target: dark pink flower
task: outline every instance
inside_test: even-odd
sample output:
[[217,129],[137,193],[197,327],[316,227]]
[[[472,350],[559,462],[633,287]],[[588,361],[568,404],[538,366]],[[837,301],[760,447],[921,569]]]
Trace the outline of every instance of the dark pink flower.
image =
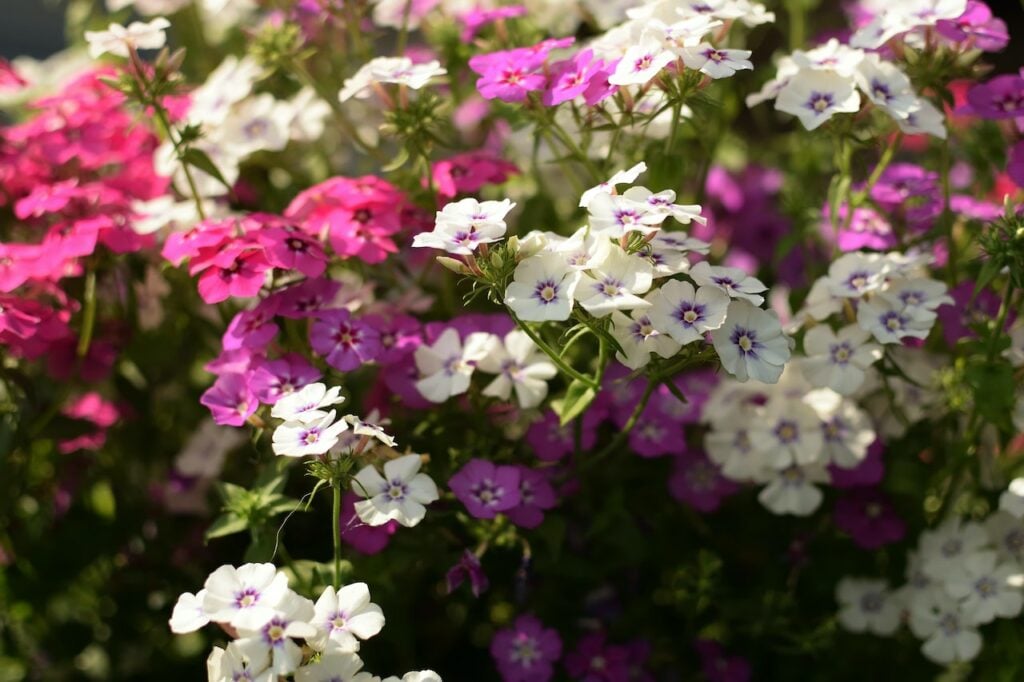
[[194,260],[190,270],[190,275],[200,273],[197,287],[200,295],[206,303],[217,303],[232,297],[244,298],[256,296],[263,287],[270,265],[263,250],[253,245],[239,243],[230,245],[212,257],[198,261]]
[[993,16],[991,10],[985,3],[978,0],[969,0],[966,10],[961,16],[953,20],[941,20],[936,23],[936,31],[947,39],[957,42],[965,42],[970,41],[970,46],[988,52],[994,52],[1002,50],[1009,43],[1009,34],[1005,23],[1000,19]]
[[236,314],[229,325],[222,338],[222,346],[224,350],[235,350],[243,347],[251,350],[258,351],[265,349],[277,334],[279,330],[274,321],[274,311],[268,306],[260,305],[253,309],[242,311]]
[[464,504],[471,515],[477,518],[486,519],[494,518],[498,512],[504,512],[517,506],[520,502],[520,470],[515,466],[496,465],[486,460],[473,458],[449,479],[449,486],[457,498]]
[[536,457],[545,461],[555,461],[573,453],[575,446],[575,431],[578,424],[580,428],[580,447],[583,452],[589,451],[594,447],[597,437],[597,430],[600,420],[594,418],[592,411],[587,411],[582,418],[563,427],[557,414],[552,410],[546,410],[540,420],[534,422],[527,431],[526,440]]
[[502,19],[524,16],[526,12],[526,7],[522,5],[510,5],[492,8],[476,7],[457,15],[457,20],[463,24],[463,30],[461,34],[461,40],[468,44],[475,38],[480,29],[489,24]]
[[484,186],[503,184],[511,176],[519,173],[518,167],[514,164],[484,151],[477,151],[460,154],[434,163],[431,170],[435,189],[442,198],[453,198],[460,194],[475,193]]
[[518,617],[512,626],[496,632],[490,646],[490,652],[495,661],[503,682],[547,682],[552,678],[554,665],[561,656],[562,648],[561,638],[554,629],[546,628],[540,620],[530,614],[523,614]]
[[200,403],[208,407],[216,423],[224,425],[237,426],[243,425],[250,415],[254,413],[259,403],[243,375],[230,373],[219,376],[213,385],[200,397]]
[[305,280],[280,290],[268,297],[265,301],[268,305],[272,304],[276,314],[291,319],[301,319],[317,315],[320,311],[331,307],[334,300],[341,288],[341,283],[333,280],[316,278]]
[[748,682],[752,677],[751,665],[742,657],[728,656],[721,644],[713,640],[701,639],[696,641],[695,646],[701,661],[701,671],[708,682]]
[[343,541],[362,554],[367,555],[374,555],[384,550],[397,530],[399,525],[395,520],[380,526],[370,526],[361,521],[355,511],[354,504],[363,498],[351,492],[347,492],[343,495],[340,522],[340,534]]
[[885,447],[881,440],[876,440],[868,448],[866,458],[851,470],[833,465],[828,467],[831,486],[843,489],[877,485],[883,478],[885,471],[883,456]]
[[1015,184],[1019,187],[1024,188],[1024,140],[1020,140],[1010,149],[1006,173]]
[[593,79],[602,73],[603,61],[594,57],[592,50],[588,49],[579,52],[569,59],[552,65],[553,76],[541,99],[545,105],[555,106],[563,102],[572,100],[582,95],[590,86]]
[[627,682],[629,673],[629,651],[622,646],[608,644],[603,633],[599,632],[586,635],[578,643],[575,649],[565,656],[564,664],[569,674],[578,682]]
[[897,514],[889,498],[877,489],[855,489],[843,495],[837,500],[834,513],[835,524],[838,529],[850,535],[856,544],[865,549],[876,549],[903,539],[906,529],[905,523]]
[[268,259],[274,267],[297,271],[311,278],[319,277],[326,268],[327,257],[322,243],[299,228],[291,226],[276,226],[261,229],[257,236],[258,241],[264,246]]

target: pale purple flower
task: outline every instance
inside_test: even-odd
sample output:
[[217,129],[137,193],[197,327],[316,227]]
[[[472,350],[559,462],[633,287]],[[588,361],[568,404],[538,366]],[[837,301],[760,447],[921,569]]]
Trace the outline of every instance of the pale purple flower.
[[557,498],[546,473],[542,470],[531,469],[526,467],[519,467],[519,504],[505,512],[509,519],[518,526],[530,529],[538,527],[543,521],[545,511],[554,508],[557,504]]
[[546,628],[535,616],[525,614],[519,616],[511,627],[497,631],[490,645],[491,654],[495,661],[503,682],[548,682],[553,674],[553,666],[561,657],[562,643],[558,633],[553,629]]
[[718,466],[711,462],[704,453],[689,450],[674,458],[673,472],[668,482],[669,491],[676,500],[703,513],[714,512],[726,497],[736,493],[739,489],[738,485],[723,476]]
[[854,489],[837,500],[834,512],[834,521],[837,528],[850,535],[856,544],[865,549],[875,549],[902,540],[906,530],[906,525],[898,515],[889,498],[877,489]]
[[496,465],[486,460],[473,458],[449,479],[449,486],[459,500],[463,502],[470,514],[476,518],[487,519],[494,518],[497,513],[507,511],[520,504],[520,470],[515,466]]
[[201,397],[199,402],[209,408],[215,422],[222,425],[242,426],[260,404],[243,374],[225,373],[218,377],[214,384]]
[[378,331],[361,320],[356,320],[346,308],[319,312],[309,334],[311,347],[318,354],[325,358],[328,364],[340,371],[351,371],[375,359],[381,348]]
[[265,404],[273,405],[282,397],[320,379],[323,374],[298,353],[289,353],[278,359],[272,360],[260,358],[252,364],[252,371],[248,376],[249,387],[260,401]]

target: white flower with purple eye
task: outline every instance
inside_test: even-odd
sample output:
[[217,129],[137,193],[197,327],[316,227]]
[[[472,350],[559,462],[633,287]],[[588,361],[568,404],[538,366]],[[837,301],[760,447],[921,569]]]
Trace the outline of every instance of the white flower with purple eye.
[[652,234],[658,230],[669,214],[666,210],[648,204],[646,200],[631,199],[625,195],[598,194],[590,200],[588,205],[589,223],[592,231],[597,235],[617,239],[631,232],[639,232],[645,234]]
[[774,100],[793,77],[801,71],[801,67],[797,66],[791,56],[782,56],[776,64],[776,76],[765,82],[760,91],[748,95],[745,99],[745,103],[748,108],[756,106],[767,101]]
[[673,190],[665,190],[655,193],[646,187],[636,186],[628,189],[621,195],[625,198],[634,201],[645,203],[655,212],[662,212],[674,218],[682,224],[688,224],[695,221],[701,224],[707,224],[707,218],[701,216],[702,207],[698,205],[675,204],[676,194]]
[[762,480],[767,468],[763,458],[755,450],[750,430],[746,427],[747,415],[742,415],[743,419],[737,417],[727,422],[719,422],[705,435],[704,446],[710,460],[720,467],[724,476],[732,480],[741,482]]
[[845,254],[833,262],[829,268],[827,281],[830,293],[834,296],[842,298],[859,298],[869,293],[880,290],[886,282],[886,276],[889,271],[889,264],[881,255],[855,252]]
[[632,184],[641,174],[647,170],[647,166],[645,162],[641,162],[628,169],[618,171],[607,181],[585,191],[581,196],[578,206],[584,208],[588,207],[590,202],[593,197],[599,194],[612,194],[616,189],[619,184]]
[[[661,16],[667,20],[652,18],[645,20],[643,24],[644,28],[647,32],[658,36],[666,49],[671,51],[678,56],[682,56],[683,51],[686,47],[699,43],[708,33],[724,23],[707,15],[693,15],[669,22],[670,17],[666,16],[670,12],[662,12]],[[642,11],[642,7],[634,9]],[[657,6],[657,2],[652,5]]]
[[518,264],[513,276],[513,281],[505,290],[504,303],[523,321],[561,321],[569,318],[575,300],[574,295],[580,279],[580,273],[569,268],[560,254],[549,253],[527,258]]
[[385,618],[380,607],[370,601],[369,589],[365,583],[359,582],[347,585],[336,591],[333,586],[326,587],[316,603],[314,609],[313,623],[318,629],[317,635],[309,640],[310,646],[319,651],[339,651],[345,653],[352,653],[359,650],[361,640],[369,639],[379,633],[385,624]]
[[779,469],[794,465],[807,465],[820,461],[824,442],[820,421],[817,413],[803,402],[781,399],[775,399],[769,403],[768,408],[751,424],[750,435],[755,450],[765,463],[775,469]]
[[619,245],[612,245],[602,262],[598,264],[586,274],[582,275],[576,291],[576,296],[581,306],[596,317],[603,317],[616,310],[627,310],[650,307],[649,303],[639,296],[649,290],[653,281],[653,268],[644,258],[627,254]]
[[416,526],[425,516],[426,505],[438,500],[438,491],[435,483],[428,475],[419,472],[421,460],[419,455],[410,454],[385,462],[383,477],[373,465],[367,465],[354,476],[352,490],[366,499],[355,503],[355,511],[361,520],[371,526],[381,526],[392,520],[408,527]]
[[411,671],[407,673],[400,679],[394,675],[383,679],[382,682],[442,682],[442,678],[435,672],[430,670],[425,670],[421,671]]
[[669,335],[658,330],[655,326],[646,310],[633,310],[631,318],[619,312],[612,313],[612,326],[611,333],[621,346],[625,354],[617,352],[616,357],[619,362],[631,369],[638,369],[649,364],[652,352],[663,358],[673,357],[680,349],[681,345]]
[[690,263],[687,257],[690,252],[706,255],[710,249],[710,244],[680,232],[668,232],[661,230],[649,241],[649,249],[642,250],[638,254],[650,262],[653,268],[654,278],[671,276],[689,270]]
[[272,682],[277,678],[271,667],[271,658],[269,649],[258,641],[245,639],[230,642],[224,650],[216,646],[207,661],[210,682]]
[[272,449],[275,454],[291,457],[300,457],[308,455],[323,455],[338,443],[340,434],[348,428],[349,424],[343,420],[334,421],[337,413],[333,410],[317,421],[302,422],[298,421],[283,423],[275,429],[272,438]]
[[496,337],[488,333],[478,332],[469,334],[463,344],[458,331],[453,328],[447,328],[432,345],[422,345],[416,348],[414,355],[417,368],[422,378],[416,382],[416,387],[423,396],[432,402],[441,403],[454,396],[464,393],[469,387],[471,377],[479,361],[488,354],[496,341]]
[[796,68],[832,72],[844,77],[852,77],[865,56],[863,50],[848,47],[835,38],[831,38],[826,43],[808,51],[796,50],[791,58]]
[[883,344],[899,344],[906,337],[926,339],[936,319],[936,313],[904,305],[898,298],[887,293],[881,293],[868,300],[862,301],[858,304],[857,315],[858,324],[864,329],[872,333],[877,341]]
[[882,61],[877,54],[872,53],[865,56],[864,60],[860,63],[854,76],[857,84],[870,101],[884,110],[895,119],[905,119],[913,112],[920,108],[920,102],[907,75],[893,63]]
[[676,56],[670,51],[665,49],[663,40],[654,33],[645,32],[637,42],[628,48],[619,61],[614,72],[608,77],[608,82],[613,85],[623,86],[630,85],[643,85],[654,78],[669,64],[676,60]]
[[86,31],[84,35],[87,42],[90,57],[96,59],[107,53],[117,56],[127,58],[132,50],[148,50],[162,48],[166,42],[165,30],[171,26],[170,22],[164,17],[158,17],[147,23],[139,22],[133,22],[126,27],[112,22],[105,31]]
[[236,628],[259,628],[270,618],[289,591],[287,575],[279,572],[273,564],[267,563],[257,564],[249,563],[236,568],[229,565],[223,565],[210,574],[204,585],[203,607],[212,622],[227,623]]
[[806,516],[814,512],[820,505],[824,494],[815,484],[829,482],[828,471],[821,464],[811,464],[806,466],[793,465],[771,473],[771,479],[757,496],[762,505],[777,515],[787,515]]
[[807,130],[814,130],[829,120],[837,113],[853,113],[860,109],[860,98],[851,77],[844,77],[830,71],[804,70],[792,76],[785,86],[780,89],[775,104],[776,109],[796,116]]
[[961,601],[961,610],[965,617],[978,624],[988,623],[997,618],[1014,618],[1020,614],[1024,605],[1024,597],[1021,593],[1021,587],[1024,580],[1021,569],[1015,562],[997,563],[997,553],[991,551],[982,551],[966,557],[958,569],[945,582],[947,593]]
[[825,324],[812,327],[804,336],[804,351],[807,358],[800,363],[801,372],[814,387],[829,388],[842,395],[851,395],[863,384],[868,368],[882,357],[882,348],[876,344],[869,343],[870,333],[856,325],[846,326],[836,333]]
[[721,328],[711,331],[712,341],[724,369],[742,382],[752,379],[765,383],[776,383],[781,375],[785,364],[791,358],[788,338],[784,335],[777,314],[759,309],[744,299],[736,299],[729,304],[725,322]]
[[344,102],[353,97],[360,99],[368,97],[372,91],[372,86],[377,83],[398,83],[416,91],[425,86],[430,80],[448,73],[436,60],[415,65],[409,57],[378,57],[365,64],[351,77],[345,81],[339,95],[339,101]]
[[945,581],[958,572],[966,558],[986,548],[989,544],[989,540],[982,526],[974,522],[963,522],[958,518],[951,518],[935,529],[923,532],[919,538],[919,542],[922,570],[930,577],[936,580]]
[[680,344],[684,345],[703,339],[705,332],[718,328],[724,323],[727,309],[729,305],[729,296],[718,287],[704,286],[695,289],[691,283],[672,280],[666,282],[649,297],[653,304],[650,310],[650,316],[657,329],[669,335]]
[[506,234],[505,217],[516,204],[509,200],[479,202],[471,197],[445,205],[436,215],[434,231],[417,234],[414,238],[412,246],[442,249],[449,253],[464,255],[471,255],[480,244],[496,242]]
[[927,317],[926,312],[933,312],[942,305],[954,305],[954,299],[948,295],[946,284],[940,281],[928,278],[897,279],[885,290],[885,294],[899,300],[904,306],[910,310],[918,312],[920,317]]
[[180,595],[174,607],[169,623],[171,631],[176,634],[182,634],[196,631],[208,624],[210,620],[209,615],[204,607],[205,591],[201,590],[195,594],[186,592]]
[[274,611],[265,622],[256,627],[239,627],[240,642],[248,641],[261,644],[270,651],[271,669],[276,675],[287,675],[295,671],[301,663],[303,658],[302,647],[295,642],[293,638],[308,639],[316,636],[317,628],[311,624],[314,614],[314,606],[312,601],[289,591],[285,595]]
[[587,226],[582,226],[572,236],[557,243],[551,244],[550,251],[563,257],[569,270],[580,271],[592,269],[605,260],[611,248],[611,243],[607,237],[595,233]]
[[838,617],[840,624],[848,631],[857,633],[868,632],[882,636],[892,635],[900,625],[901,615],[901,606],[898,599],[890,592],[888,584],[881,580],[843,578],[839,583],[836,590],[836,598],[840,606]]
[[946,139],[948,134],[945,124],[945,116],[938,108],[925,98],[918,98],[917,108],[902,119],[897,119],[897,123],[903,133],[910,134],[928,134],[942,140]]
[[877,49],[893,37],[919,27],[932,26],[941,20],[954,20],[962,16],[967,8],[967,0],[902,0],[898,2],[889,3],[871,22],[858,29],[850,39],[850,44],[855,47],[867,49]]
[[[346,440],[352,442],[345,442],[346,438],[342,438],[342,446],[351,449],[356,443],[364,438],[373,439],[386,446],[394,447],[397,441],[383,429],[377,422],[380,418],[379,413],[375,408],[365,420],[356,415],[346,415],[341,418],[351,426],[351,437]],[[382,423],[387,424],[387,419]]]
[[911,609],[909,625],[914,635],[923,640],[922,651],[926,657],[937,663],[947,664],[957,661],[970,661],[981,651],[982,639],[976,629],[976,624],[962,612],[961,604],[948,596],[935,597],[933,602],[923,608]]
[[726,49],[716,48],[708,43],[700,43],[698,46],[683,48],[682,59],[687,67],[701,72],[714,79],[718,79],[733,76],[737,70],[748,69],[753,69],[753,65],[749,58],[753,52],[748,50]]
[[219,130],[219,141],[230,154],[240,158],[262,150],[279,151],[286,147],[290,137],[290,129],[293,113],[287,103],[279,101],[269,94],[265,93],[247,98],[233,108],[232,113]]
[[483,394],[504,400],[508,400],[514,390],[519,407],[526,409],[538,406],[548,394],[548,381],[557,375],[557,369],[524,331],[515,328],[504,337],[503,343],[495,344],[491,353],[481,359],[478,367],[481,371],[499,375],[483,390]]
[[720,266],[711,266],[705,260],[691,267],[688,273],[697,284],[703,286],[713,286],[719,288],[732,298],[739,299],[744,299],[756,305],[760,305],[765,299],[759,294],[768,288],[758,279],[749,275],[739,268]]
[[311,422],[320,420],[328,414],[327,408],[344,402],[345,398],[340,395],[340,387],[333,387],[329,389],[322,383],[310,383],[299,390],[282,397],[275,403],[271,411],[271,416],[289,422]]
[[867,456],[868,447],[876,440],[876,434],[867,414],[851,401],[843,400],[831,414],[823,415],[820,426],[824,442],[822,460],[842,468],[851,469],[859,465]]
[[985,529],[1001,560],[1013,562],[1021,566],[1024,559],[1024,524],[1021,519],[1004,510],[1001,510],[990,515],[985,521]]
[[362,670],[363,662],[356,654],[337,651],[330,651],[320,657],[316,663],[310,663],[298,669],[295,674],[295,682],[378,682],[380,678]]

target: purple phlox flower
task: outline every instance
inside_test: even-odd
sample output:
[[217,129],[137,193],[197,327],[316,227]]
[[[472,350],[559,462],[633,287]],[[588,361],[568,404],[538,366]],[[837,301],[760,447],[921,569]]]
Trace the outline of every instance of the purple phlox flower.
[[834,517],[836,527],[850,535],[856,544],[865,549],[875,549],[902,540],[906,530],[905,523],[897,514],[889,498],[877,489],[866,488],[852,490],[838,499],[835,506]]
[[591,450],[596,442],[598,429],[601,419],[590,411],[586,412],[581,418],[564,426],[560,425],[560,417],[552,410],[547,410],[538,421],[534,422],[529,428],[526,435],[526,441],[538,459],[546,461],[556,461],[572,453],[575,447],[575,430],[580,427],[580,449],[585,452]]
[[833,487],[844,489],[876,485],[882,480],[885,470],[883,459],[885,447],[881,440],[876,440],[868,447],[866,457],[855,467],[847,469],[833,465],[828,466],[830,480]]
[[[949,346],[953,346],[961,339],[977,337],[971,326],[986,323],[997,316],[1001,301],[999,295],[987,287],[982,289],[975,295],[975,282],[965,281],[952,288],[948,293],[954,299],[954,304],[940,307],[936,312],[941,323],[945,340]],[[1011,325],[1016,316],[1011,314],[1007,320],[1007,325]]]
[[249,416],[253,414],[258,406],[259,402],[249,386],[244,374],[226,373],[218,377],[214,384],[204,392],[200,399],[200,403],[208,407],[216,423],[224,425],[237,426],[243,425]]
[[321,372],[300,355],[295,353],[289,353],[275,360],[257,359],[253,364],[252,371],[248,376],[249,386],[260,402],[271,405],[275,404],[279,398],[318,380],[322,377]]
[[382,365],[389,365],[409,358],[414,350],[422,343],[421,323],[414,317],[400,313],[388,315],[378,314],[367,315],[363,319],[367,324],[377,329],[381,350],[376,360]]
[[276,314],[286,318],[299,319],[315,316],[320,310],[331,307],[341,288],[341,283],[333,280],[318,278],[307,279],[274,293],[261,304],[273,305]]
[[1010,150],[1006,172],[1009,177],[1018,187],[1024,188],[1024,140],[1019,140]]
[[738,656],[728,656],[720,643],[713,640],[700,639],[695,642],[695,647],[701,660],[701,671],[708,682],[748,682],[752,675],[751,666],[747,660]]
[[936,23],[936,29],[939,34],[952,41],[959,42],[970,41],[972,46],[987,52],[995,52],[1004,49],[1009,41],[1009,35],[1006,24],[999,17],[994,17],[990,9],[985,3],[978,0],[969,0],[966,10],[960,17],[952,20],[941,20]]
[[607,644],[604,632],[597,632],[583,636],[573,651],[566,655],[564,661],[565,668],[572,677],[579,682],[623,682],[628,679],[629,665],[629,651],[624,646]]
[[352,492],[346,492],[343,497],[340,517],[340,535],[342,540],[359,552],[365,555],[373,555],[383,551],[389,543],[392,535],[398,530],[399,524],[393,520],[381,526],[371,526],[361,521],[355,511],[354,504],[364,498]]
[[483,570],[479,557],[467,548],[460,557],[459,561],[448,570],[446,577],[448,594],[452,593],[462,585],[468,579],[472,594],[477,597],[489,588],[489,581]]
[[345,309],[320,311],[311,328],[309,335],[311,347],[315,352],[324,357],[328,364],[340,371],[351,371],[376,358],[381,349],[379,335],[376,329],[362,321],[354,318],[349,310]]
[[470,459],[449,481],[449,486],[456,496],[466,507],[468,512],[474,517],[484,519],[494,518],[496,514],[511,509],[520,503],[520,469],[514,466],[498,465],[483,459]]
[[589,88],[592,80],[603,72],[604,62],[600,59],[595,58],[592,50],[588,49],[576,53],[572,58],[557,63],[552,66],[552,73],[549,84],[542,97],[542,101],[545,105],[554,106],[566,101],[572,100],[581,95]]
[[504,682],[548,682],[553,675],[553,667],[562,654],[562,640],[554,629],[546,628],[540,620],[529,614],[519,615],[511,627],[500,630],[495,634],[490,646],[490,651]]
[[967,102],[971,113],[979,117],[989,119],[1006,119],[1024,116],[1024,76],[1017,74],[1005,74],[993,78],[986,82],[973,85],[967,92]]
[[509,519],[518,526],[530,529],[538,527],[543,521],[545,511],[554,508],[557,504],[557,497],[546,472],[542,470],[531,469],[527,467],[519,467],[519,491],[520,501],[518,505],[505,512]]
[[676,500],[703,513],[715,511],[724,499],[739,491],[740,486],[722,475],[720,470],[704,453],[688,450],[675,458],[673,470],[668,483],[669,491]]
[[257,351],[263,351],[277,334],[279,330],[277,326],[273,321],[274,313],[270,306],[257,306],[256,308],[242,311],[236,314],[227,328],[222,338],[222,345],[225,350],[235,350],[241,348],[245,348]]
[[464,25],[460,39],[465,43],[471,43],[481,28],[502,19],[524,16],[528,10],[522,5],[510,5],[492,8],[475,7],[457,15],[457,20]]

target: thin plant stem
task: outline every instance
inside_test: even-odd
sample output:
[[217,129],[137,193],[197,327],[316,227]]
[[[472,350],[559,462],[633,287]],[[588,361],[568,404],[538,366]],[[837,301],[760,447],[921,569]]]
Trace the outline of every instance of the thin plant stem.
[[334,578],[335,588],[341,588],[341,552],[340,529],[341,499],[341,488],[337,481],[332,481],[331,485],[333,494],[332,517],[332,532],[333,550]]
[[598,385],[593,378],[587,376],[577,371],[569,365],[543,339],[514,313],[510,309],[509,313],[517,325],[551,360],[562,372],[570,377],[583,383],[592,388],[597,389]]

